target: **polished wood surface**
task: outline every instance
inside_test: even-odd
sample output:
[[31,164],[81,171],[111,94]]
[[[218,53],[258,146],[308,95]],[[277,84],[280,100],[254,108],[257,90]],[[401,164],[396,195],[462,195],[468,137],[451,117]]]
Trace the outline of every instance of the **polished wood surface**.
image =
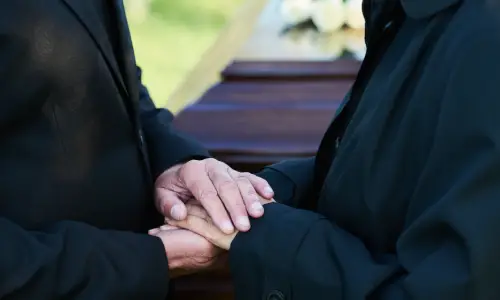
[[[223,72],[223,80],[208,91],[197,103],[184,110],[175,120],[175,125],[203,143],[215,157],[230,164],[234,168],[245,171],[256,172],[266,165],[286,159],[314,155],[319,143],[341,100],[350,87],[359,67],[359,63],[350,59],[328,62],[260,62],[236,61]],[[218,300],[233,299],[230,277],[228,271],[191,276],[178,280],[175,299],[197,299]]]
[[[345,49],[359,49],[364,47],[363,30],[346,29],[328,34],[319,34],[311,30],[291,30],[288,34],[284,33],[285,25],[279,13],[279,5],[281,0],[248,0],[239,10],[223,31],[217,40],[200,59],[198,63],[190,73],[169,97],[169,103],[182,103],[182,108],[199,100],[206,91],[213,85],[221,81],[220,73],[233,61],[260,62],[270,62],[333,61]],[[176,108],[173,113],[179,113]]]
[[[213,45],[204,54],[189,74],[173,92],[168,98],[168,103],[179,103],[182,108],[198,100],[205,92],[209,88],[220,80],[220,73],[234,58],[243,44],[247,41],[262,11],[268,2],[268,0],[245,0],[244,3],[221,33]],[[177,113],[180,112],[175,108],[172,112]]]
[[[242,171],[257,172],[265,166],[286,159],[310,156],[314,155],[322,137],[344,96],[352,85],[360,65],[359,61],[334,55],[323,47],[308,40],[297,41],[280,33],[282,28],[277,8],[278,0],[270,0],[256,24],[255,29],[233,60],[221,73],[220,81],[207,90],[199,100],[182,111],[174,121],[175,126],[201,142],[208,148],[214,157],[226,162],[236,169]],[[222,300],[233,299],[233,295],[229,271],[225,270],[189,276],[176,281],[175,299],[189,300],[193,299]],[[364,38],[357,32],[351,32],[339,40],[335,34],[331,43],[342,43],[341,47],[355,48]]]
[[175,120],[176,126],[187,132],[203,143],[215,156],[231,164],[250,170],[256,170],[264,165],[285,159],[313,155],[316,150],[321,138],[343,97],[352,83],[359,66],[358,62],[350,60],[339,60],[327,62],[300,62],[296,61],[264,62],[236,61],[223,71],[223,81],[207,91],[200,101],[184,110]]

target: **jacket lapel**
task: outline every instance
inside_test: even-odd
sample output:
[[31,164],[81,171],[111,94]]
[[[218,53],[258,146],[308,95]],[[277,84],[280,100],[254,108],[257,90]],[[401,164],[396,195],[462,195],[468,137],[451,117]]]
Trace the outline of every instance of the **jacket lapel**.
[[93,10],[93,8],[87,0],[63,0],[69,8],[75,15],[77,18],[87,30],[89,34],[94,41],[97,47],[102,54],[121,90],[124,94],[128,96],[128,92],[116,58],[115,60],[112,46],[108,38],[106,29],[97,15]]
[[135,59],[132,42],[125,10],[122,0],[114,1],[116,5],[118,26],[118,38],[120,46],[120,53],[124,56],[120,58],[120,62],[123,64],[123,68],[125,83],[131,99],[134,103],[138,103],[139,97],[139,88],[138,71]]
[[[119,57],[119,60],[122,65],[125,83],[129,93],[129,98],[126,102],[132,121],[137,133],[138,143],[148,174],[151,174],[151,170],[147,150],[143,140],[139,110],[140,91],[139,86],[140,82],[139,77],[139,71],[135,60],[135,56],[124,5],[123,4],[123,0],[115,0],[113,1],[116,6],[116,14],[118,34],[118,39],[121,57]],[[149,181],[153,182],[152,177]]]

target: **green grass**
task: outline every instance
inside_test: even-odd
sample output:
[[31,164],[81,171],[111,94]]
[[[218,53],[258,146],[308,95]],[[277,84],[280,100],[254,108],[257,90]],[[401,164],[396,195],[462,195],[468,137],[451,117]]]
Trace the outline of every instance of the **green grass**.
[[158,106],[165,106],[177,110],[183,103],[169,103],[168,97],[176,87],[195,65],[203,54],[212,44],[227,21],[242,2],[238,0],[152,0],[150,12],[145,20],[141,22],[135,22],[133,18],[129,18],[134,45],[138,64],[143,68],[144,74],[143,80],[149,89],[152,96]]

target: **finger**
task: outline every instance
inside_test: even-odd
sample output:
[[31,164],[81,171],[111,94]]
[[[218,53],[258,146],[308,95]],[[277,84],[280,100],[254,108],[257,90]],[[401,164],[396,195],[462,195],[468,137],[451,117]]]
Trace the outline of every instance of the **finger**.
[[160,232],[160,228],[155,228],[148,231],[149,236],[150,235],[155,235]]
[[240,174],[248,179],[255,189],[259,195],[266,199],[267,199],[271,200],[274,196],[274,191],[266,180],[260,177],[250,173],[240,173]]
[[172,218],[176,220],[181,220],[185,219],[187,214],[186,209],[184,204],[178,197],[176,193],[169,190],[168,189],[158,188],[156,192],[157,203],[159,203],[159,208],[161,212],[165,217]]
[[168,225],[162,225],[162,226],[152,229],[148,231],[148,234],[153,235],[155,235],[161,232],[162,231],[175,230],[180,228],[174,226]]
[[[197,203],[187,203],[186,206],[187,213],[187,217],[192,216],[199,218],[203,220],[208,224],[212,224],[213,226],[213,222],[212,220],[205,209]],[[166,223],[167,221],[168,226],[176,226],[171,224],[178,224],[176,223],[182,224],[188,220],[183,220],[179,221],[166,218]]]
[[201,206],[200,202],[195,199],[196,198],[192,198],[188,200],[185,203],[186,205],[189,204]]
[[176,230],[180,228],[170,225],[162,225],[160,228],[161,231],[163,231]]
[[181,221],[169,220],[170,224],[174,226],[180,227],[193,232],[203,237],[215,245],[219,247],[227,250],[229,246],[228,240],[232,238],[221,231],[211,222],[207,221],[207,219],[201,218],[194,215],[188,215],[186,219]]
[[212,223],[212,220],[208,214],[208,212],[201,206],[197,204],[189,204],[186,206],[188,215],[192,215],[206,220],[208,222]]
[[186,187],[207,211],[212,218],[215,224],[224,232],[228,234],[234,232],[234,227],[228,215],[216,188],[210,177],[206,168],[205,162],[195,161],[191,161],[187,163],[179,170],[181,179],[184,183]]
[[[208,222],[212,222],[212,221],[207,212],[203,207],[198,204],[200,203],[186,203],[187,214],[188,216],[191,215],[196,216],[200,218],[208,220],[206,221]],[[165,218],[165,222],[167,222],[169,219],[170,218]]]
[[260,202],[263,206],[270,203],[274,203],[277,202],[273,199],[265,199],[261,197],[260,200]]
[[[220,162],[213,163],[207,163],[207,172],[217,191],[225,207],[229,213],[237,229],[241,231],[248,231],[250,227],[250,224],[245,203],[237,183],[231,176],[229,173],[230,168],[226,165]],[[210,216],[215,220],[215,217],[210,210],[206,207]]]
[[193,232],[203,237],[212,242],[213,236],[211,235],[212,231],[208,229],[210,225],[205,219],[192,215],[188,215],[185,220],[179,221],[174,220],[170,219],[168,221],[169,225],[179,227]]
[[260,202],[260,198],[257,193],[253,186],[247,177],[242,175],[244,173],[240,173],[230,169],[229,173],[233,179],[237,184],[241,195],[245,204],[246,209],[251,216],[255,218],[261,217],[264,213],[264,208]]

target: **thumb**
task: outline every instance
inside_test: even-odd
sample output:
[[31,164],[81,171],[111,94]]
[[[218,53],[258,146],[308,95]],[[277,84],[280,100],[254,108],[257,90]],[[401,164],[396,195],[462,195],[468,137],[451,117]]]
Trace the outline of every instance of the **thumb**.
[[170,191],[165,189],[157,189],[156,194],[156,198],[158,205],[158,210],[162,213],[164,217],[180,221],[180,220],[184,220],[187,216],[187,210],[185,205],[183,201],[178,197],[176,193]]
[[181,221],[177,221],[166,218],[167,224],[185,229],[193,232],[203,237],[209,241],[216,246],[225,250],[229,250],[232,241],[236,235],[236,232],[232,234],[226,234],[222,232],[219,228],[215,226],[208,214],[202,207],[195,205],[188,204],[187,207],[188,215],[186,219]]
[[211,223],[207,222],[207,220],[191,214],[187,216],[186,220],[181,221],[177,221],[166,218],[167,224],[185,229],[195,233],[201,236],[206,239],[211,243],[220,248],[225,250],[229,250],[230,244],[229,239],[232,237],[223,233],[216,227]]

